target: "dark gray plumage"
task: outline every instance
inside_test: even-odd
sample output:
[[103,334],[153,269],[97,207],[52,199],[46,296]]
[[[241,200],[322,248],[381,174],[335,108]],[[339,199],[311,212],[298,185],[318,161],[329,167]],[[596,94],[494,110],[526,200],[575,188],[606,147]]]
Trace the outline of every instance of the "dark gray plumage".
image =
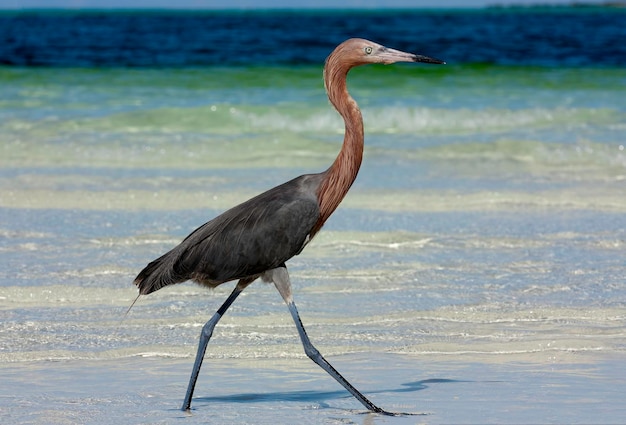
[[280,266],[302,250],[319,218],[319,209],[314,189],[319,185],[322,174],[301,176],[271,189],[232,208],[198,228],[173,249],[147,265],[134,280],[141,294],[148,294],[168,285],[191,280],[213,287],[225,282],[249,277],[260,276],[263,272]]

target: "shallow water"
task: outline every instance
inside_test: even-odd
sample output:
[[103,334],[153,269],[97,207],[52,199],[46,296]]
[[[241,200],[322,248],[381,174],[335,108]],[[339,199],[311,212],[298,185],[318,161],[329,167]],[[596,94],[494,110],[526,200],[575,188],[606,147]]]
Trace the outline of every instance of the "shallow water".
[[3,423],[169,423],[176,421],[258,423],[623,423],[625,329],[626,163],[626,75],[623,69],[476,65],[404,66],[357,68],[350,74],[350,89],[363,109],[367,137],[363,167],[348,197],[307,249],[289,263],[297,303],[312,340],[339,370],[383,408],[404,412],[429,412],[428,416],[391,418],[363,414],[361,406],[305,357],[286,308],[274,288],[257,282],[246,290],[216,328],[189,417],[179,411],[201,326],[230,293],[231,283],[211,292],[187,282],[144,297],[124,316],[136,293],[131,281],[145,264],[176,244],[193,229],[230,206],[299,174],[322,171],[336,157],[343,125],[324,97],[320,66],[264,66],[167,69],[0,68],[0,242],[0,418]]
[[333,381],[307,361],[290,359],[272,360],[208,359],[205,364],[205,377],[199,381],[193,410],[189,414],[178,410],[190,366],[188,360],[140,357],[101,361],[80,360],[33,364],[19,364],[3,370],[3,385],[0,391],[3,408],[0,417],[6,423],[159,423],[231,423],[254,424],[290,423],[317,424],[351,423],[374,424],[457,423],[621,423],[626,410],[623,405],[623,362],[617,358],[606,358],[600,363],[536,363],[509,361],[502,363],[461,358],[455,361],[439,360],[436,356],[408,357],[387,353],[335,356],[333,360],[347,376],[357,378],[362,389],[373,401],[391,410],[408,413],[426,413],[419,416],[384,417],[365,413]]

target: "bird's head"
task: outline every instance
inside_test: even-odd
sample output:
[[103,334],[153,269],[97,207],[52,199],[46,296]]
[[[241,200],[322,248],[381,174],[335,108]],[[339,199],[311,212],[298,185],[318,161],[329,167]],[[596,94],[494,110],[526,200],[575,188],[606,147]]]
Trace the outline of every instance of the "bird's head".
[[356,66],[374,63],[389,64],[397,62],[420,62],[438,64],[444,64],[444,61],[426,56],[409,53],[389,48],[368,40],[356,38],[352,38],[340,44],[330,56],[336,55],[340,57],[342,62],[351,66]]

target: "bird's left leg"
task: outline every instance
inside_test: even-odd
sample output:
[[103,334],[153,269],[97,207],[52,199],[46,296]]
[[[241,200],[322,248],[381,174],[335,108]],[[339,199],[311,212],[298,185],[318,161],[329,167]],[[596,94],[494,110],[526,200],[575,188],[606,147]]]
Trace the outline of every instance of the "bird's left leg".
[[240,280],[231,294],[209,321],[203,326],[201,333],[196,357],[189,382],[188,387],[182,408],[183,411],[189,410],[195,386],[200,370],[206,350],[209,341],[216,325],[226,311],[239,295],[255,278]]
[[293,299],[290,281],[286,266],[282,266],[271,270],[264,275],[264,279],[273,281],[276,287],[286,303],[288,307],[296,326],[304,348],[306,355],[335,379],[369,410],[378,413],[388,415],[396,415],[382,409],[375,405],[345,379],[320,353],[312,344],[306,332]]

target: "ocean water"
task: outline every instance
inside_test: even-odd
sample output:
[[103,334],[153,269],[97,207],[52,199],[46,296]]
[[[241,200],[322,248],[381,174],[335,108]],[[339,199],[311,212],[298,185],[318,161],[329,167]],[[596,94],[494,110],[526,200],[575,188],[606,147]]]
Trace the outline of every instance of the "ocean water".
[[[5,423],[369,423],[623,423],[626,374],[626,78],[624,44],[613,42],[624,35],[623,12],[602,9],[465,11],[221,13],[209,32],[201,23],[216,17],[210,14],[31,12],[0,15],[0,124],[0,422]],[[126,313],[137,292],[131,281],[144,265],[181,241],[190,231],[238,202],[300,174],[322,171],[336,158],[344,126],[327,101],[321,79],[323,59],[346,36],[363,36],[447,60],[447,66],[405,64],[356,68],[349,75],[349,89],[363,110],[366,134],[365,156],[359,176],[345,200],[307,249],[288,263],[298,306],[313,343],[358,388],[384,409],[429,414],[394,418],[365,414],[361,405],[304,355],[288,311],[274,288],[259,282],[248,287],[215,329],[189,415],[179,411],[201,328],[233,288],[231,283],[210,291],[187,282],[143,297]],[[24,31],[35,20],[41,32]],[[428,40],[412,41],[421,29]],[[519,34],[518,41],[495,35]]]

